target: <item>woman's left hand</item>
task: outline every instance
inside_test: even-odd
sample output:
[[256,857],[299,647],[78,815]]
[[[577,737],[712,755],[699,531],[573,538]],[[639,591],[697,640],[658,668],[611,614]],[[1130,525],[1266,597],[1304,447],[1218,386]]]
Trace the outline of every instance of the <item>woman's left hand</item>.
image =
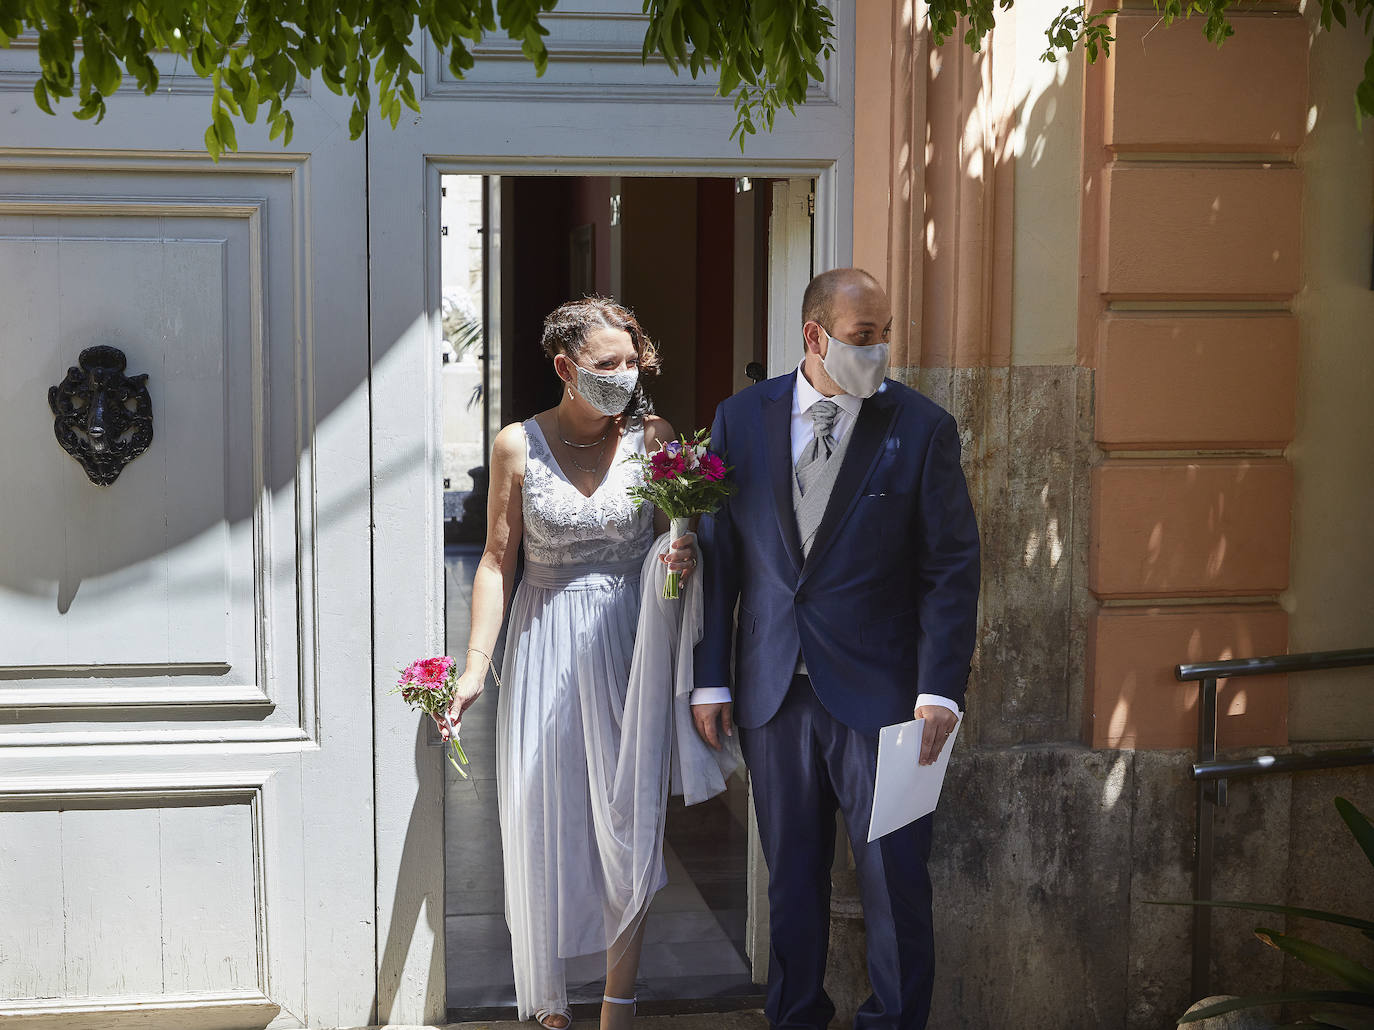
[[660,561],[664,563],[670,571],[678,572],[682,582],[686,582],[698,564],[696,541],[696,534],[690,531],[682,537],[670,542],[668,552],[660,557]]

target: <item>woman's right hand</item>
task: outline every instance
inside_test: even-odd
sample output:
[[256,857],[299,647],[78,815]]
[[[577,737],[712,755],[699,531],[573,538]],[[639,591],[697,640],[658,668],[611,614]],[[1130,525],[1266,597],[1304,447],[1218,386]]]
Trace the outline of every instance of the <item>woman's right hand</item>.
[[[486,669],[484,665],[480,670],[468,669],[458,679],[455,685],[454,696],[447,711],[448,718],[455,726],[459,725],[466,710],[480,697],[484,690],[486,674]],[[441,717],[436,717],[441,739],[447,742],[449,738],[449,727]]]

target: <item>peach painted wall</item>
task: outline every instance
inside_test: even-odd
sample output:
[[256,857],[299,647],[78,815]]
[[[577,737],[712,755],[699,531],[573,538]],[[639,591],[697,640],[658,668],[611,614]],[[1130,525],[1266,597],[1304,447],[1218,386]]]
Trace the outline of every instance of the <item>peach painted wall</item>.
[[[1299,357],[1296,437],[1289,451],[1296,481],[1290,587],[1282,599],[1289,616],[1289,644],[1294,651],[1374,646],[1374,548],[1369,531],[1374,521],[1374,304],[1371,276],[1374,216],[1374,125],[1356,126],[1350,95],[1368,55],[1368,41],[1357,31],[1316,34],[1311,59],[1309,134],[1301,155],[1305,178],[1303,216],[1305,286],[1294,304],[1303,328]],[[1293,740],[1374,740],[1374,669],[1316,673],[1292,678],[1289,724]]]
[[[1209,46],[1195,20],[1164,27],[1153,12],[1126,11],[1114,19],[1118,39],[1110,58],[1086,74],[1084,133],[1084,208],[1079,350],[1082,363],[1096,367],[1094,437],[1105,458],[1093,470],[1089,584],[1098,601],[1088,644],[1091,743],[1107,747],[1190,747],[1195,740],[1196,689],[1173,684],[1172,666],[1179,662],[1287,651],[1287,614],[1278,602],[1289,583],[1295,473],[1284,454],[1300,418],[1296,378],[1303,347],[1293,301],[1303,282],[1305,171],[1300,161],[1307,95],[1307,27],[1295,10],[1234,15],[1235,34],[1219,51]],[[1223,744],[1283,744],[1288,740],[1288,685],[1280,680],[1246,685],[1226,700]]]
[[1060,9],[1050,0],[1023,0],[999,15],[998,26],[981,55],[971,55],[958,37],[935,49],[912,19],[919,7],[904,0],[869,0],[857,6],[857,51],[869,56],[856,67],[854,261],[884,280],[894,301],[894,366],[905,369],[1067,365],[1075,363],[1083,58],[1081,54],[1056,64],[1043,62],[1044,28]]
[[[1077,364],[1091,370],[1089,416],[1100,457],[1092,478],[1090,526],[1069,542],[1082,555],[1098,606],[1087,653],[1089,706],[1112,714],[1102,721],[1087,712],[1088,738],[1098,746],[1191,746],[1194,730],[1183,722],[1124,723],[1102,670],[1120,669],[1120,653],[1153,661],[1148,678],[1191,656],[1122,642],[1156,639],[1152,627],[1192,626],[1213,657],[1287,648],[1285,618],[1311,618],[1293,642],[1321,637],[1314,609],[1326,578],[1318,542],[1345,507],[1368,512],[1369,499],[1342,469],[1337,453],[1370,461],[1358,445],[1336,446],[1350,425],[1332,387],[1298,386],[1299,370],[1359,361],[1341,348],[1368,336],[1368,295],[1348,285],[1368,272],[1369,153],[1327,132],[1328,162],[1343,169],[1315,187],[1307,163],[1308,28],[1294,6],[1235,15],[1236,33],[1219,52],[1206,42],[1196,21],[1165,28],[1146,10],[1117,15],[1115,53],[1097,65],[1041,63],[1044,27],[1059,8],[1040,2],[1007,13],[981,56],[957,42],[932,50],[904,0],[875,0],[858,8],[856,91],[855,261],[887,282],[897,318],[893,362],[913,381],[934,369],[1010,369]],[[1232,726],[1235,741],[1286,742],[1286,686],[1273,684],[1248,729]],[[1342,272],[1304,255],[1314,236],[1341,231]],[[1308,355],[1303,335],[1318,297],[1323,302],[1323,345]],[[1316,711],[1294,701],[1293,724],[1304,737],[1323,733]],[[1233,611],[1237,597],[1264,626],[1262,634]],[[976,446],[993,439],[977,421],[964,424]],[[1328,88],[1348,87],[1352,55]],[[1348,591],[1342,609],[1368,613]],[[1356,703],[1342,693],[1333,710]]]

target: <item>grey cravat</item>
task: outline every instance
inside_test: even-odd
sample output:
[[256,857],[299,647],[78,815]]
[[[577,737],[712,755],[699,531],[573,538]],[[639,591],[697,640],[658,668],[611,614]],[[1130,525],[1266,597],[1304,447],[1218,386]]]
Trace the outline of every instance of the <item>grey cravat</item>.
[[810,486],[819,476],[835,448],[833,428],[839,409],[836,403],[825,398],[814,403],[809,410],[813,421],[814,439],[803,451],[796,465],[796,474],[800,491],[804,496]]

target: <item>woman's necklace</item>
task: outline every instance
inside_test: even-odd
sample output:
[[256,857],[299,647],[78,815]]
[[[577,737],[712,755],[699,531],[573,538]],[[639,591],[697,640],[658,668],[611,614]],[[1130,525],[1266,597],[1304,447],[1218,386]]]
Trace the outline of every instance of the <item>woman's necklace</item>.
[[586,473],[597,473],[607,443],[610,431],[614,424],[613,419],[600,439],[587,444],[579,444],[568,441],[561,428],[561,421],[557,409],[555,409],[555,417],[556,425],[561,442],[570,448],[584,449],[599,445],[592,466],[587,466],[578,461],[574,454],[569,454],[569,459],[574,467]]
[[561,441],[567,446],[572,448],[585,449],[593,447],[604,442],[609,434],[610,430],[614,424],[614,419],[609,420],[607,427],[600,438],[589,443],[576,443],[568,440],[563,433],[561,426],[561,420],[555,407],[555,420]]

